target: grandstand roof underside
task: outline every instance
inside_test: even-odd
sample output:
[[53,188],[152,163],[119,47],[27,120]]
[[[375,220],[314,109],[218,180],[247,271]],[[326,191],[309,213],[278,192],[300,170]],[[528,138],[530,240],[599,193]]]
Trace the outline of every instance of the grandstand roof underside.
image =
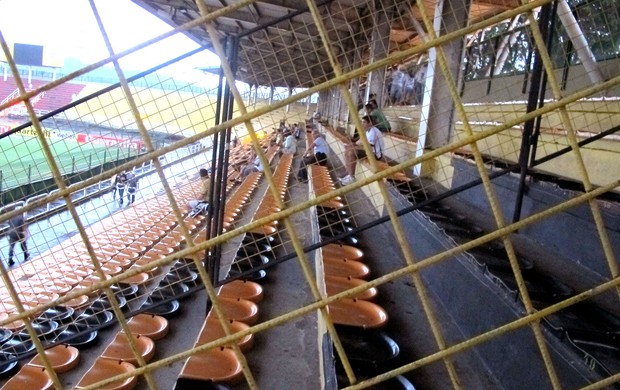
[[[279,0],[257,1],[233,10],[225,7],[241,3],[237,1],[221,0],[203,0],[209,13],[222,13],[212,22],[221,42],[228,37],[239,37],[239,46],[236,79],[255,85],[285,87],[309,87],[333,77],[333,72],[324,49],[318,30],[304,0]],[[369,26],[373,25],[372,13],[377,11],[368,8],[376,2],[369,0],[320,0],[316,2],[334,51],[346,71],[346,62],[351,60],[353,50],[361,57],[361,61],[369,61]],[[419,44],[421,40],[415,25],[423,25],[415,2],[395,1],[390,10],[393,14],[391,25],[389,51],[403,50]],[[131,0],[175,28],[201,18],[200,11],[193,0]],[[518,0],[473,0],[469,14],[470,21],[475,22],[519,5]],[[212,42],[205,26],[200,24],[187,30],[185,34],[201,45],[212,48]],[[424,0],[427,13],[435,10],[437,0]],[[382,1],[380,6],[384,8],[391,1]]]

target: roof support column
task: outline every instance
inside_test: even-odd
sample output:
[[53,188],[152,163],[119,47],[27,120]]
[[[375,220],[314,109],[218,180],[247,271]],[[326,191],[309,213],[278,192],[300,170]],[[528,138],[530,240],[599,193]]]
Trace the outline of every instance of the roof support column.
[[559,0],[557,14],[568,35],[571,40],[579,58],[582,63],[587,74],[593,84],[599,84],[605,81],[597,64],[594,55],[590,49],[587,41],[581,29],[566,0]]
[[310,116],[311,114],[311,108],[312,96],[314,96],[314,94],[309,96],[308,95],[306,102],[306,115]]
[[[344,119],[345,126],[351,123],[352,115],[356,115],[363,106],[365,101],[363,96],[361,96],[360,85],[360,78],[359,76],[350,80],[350,86],[349,90],[353,101],[358,105],[357,111],[353,113],[349,112],[349,107],[345,104],[344,109],[346,110],[345,121]],[[347,71],[358,68],[362,65],[362,60],[361,53],[356,50],[354,54],[353,62],[350,69],[347,69]]]
[[[292,96],[293,92],[293,88],[291,87],[289,87],[288,90],[288,97],[290,98]],[[290,114],[290,104],[287,104],[285,112],[288,114],[289,112]]]
[[[392,1],[386,1],[382,4],[381,0],[375,0],[374,4],[373,21],[374,26],[371,33],[370,46],[370,57],[369,62],[374,62],[382,59],[386,57],[388,53],[390,40],[391,22],[385,10],[392,8]],[[368,77],[365,99],[367,101],[371,93],[376,94],[377,103],[382,107],[385,100],[385,76],[386,70],[384,66],[371,72]]]
[[[421,156],[425,148],[436,148],[448,144],[454,132],[455,113],[454,102],[448,89],[446,80],[438,68],[437,53],[436,48],[430,48],[429,57],[425,83],[419,128],[419,133],[416,156]],[[433,27],[436,35],[440,36],[467,26],[471,0],[439,0],[436,7]],[[463,75],[461,69],[464,53],[464,38],[450,41],[440,47],[446,59],[449,73],[459,89],[463,81]],[[421,171],[421,165],[415,165],[413,174],[420,175]]]

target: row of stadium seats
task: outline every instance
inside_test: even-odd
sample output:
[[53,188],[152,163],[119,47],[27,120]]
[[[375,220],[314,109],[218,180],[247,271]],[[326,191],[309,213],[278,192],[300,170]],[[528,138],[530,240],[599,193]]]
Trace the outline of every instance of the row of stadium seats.
[[[400,352],[400,347],[385,329],[389,318],[386,310],[375,302],[378,292],[377,288],[371,287],[351,293],[346,291],[364,285],[372,273],[363,252],[359,247],[359,238],[351,233],[356,227],[350,215],[344,198],[339,196],[331,199],[317,207],[317,217],[322,240],[331,241],[321,248],[324,283],[328,296],[344,293],[344,297],[327,305],[330,320],[334,323],[338,338],[346,354],[346,363],[340,360],[342,356],[336,353],[336,372],[338,382],[344,384],[349,383],[346,373],[345,367],[351,367],[353,374],[358,378],[368,378],[379,374],[394,363]],[[312,186],[317,196],[333,191],[336,187],[326,166],[313,165],[310,170]],[[389,388],[398,389],[414,389],[413,385],[404,377],[398,376],[389,381]]]

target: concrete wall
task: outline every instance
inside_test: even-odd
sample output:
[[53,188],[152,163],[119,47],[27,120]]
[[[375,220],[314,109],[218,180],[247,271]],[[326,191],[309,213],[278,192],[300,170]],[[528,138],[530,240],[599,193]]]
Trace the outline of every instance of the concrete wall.
[[[524,74],[512,76],[497,76],[492,79],[476,80],[466,82],[462,98],[464,102],[496,102],[522,100],[527,100],[527,91],[523,93],[521,87],[525,78]],[[561,91],[566,95],[593,85],[583,66],[579,65],[576,66],[571,66],[568,72],[568,82],[565,90]],[[606,80],[618,75],[618,68],[620,64],[620,60],[615,59],[597,62],[597,65]],[[620,96],[620,85],[614,88],[603,92],[600,96]],[[564,69],[559,69],[555,71],[555,76],[558,81],[562,80]],[[552,97],[552,92],[548,86],[546,93],[546,97]]]

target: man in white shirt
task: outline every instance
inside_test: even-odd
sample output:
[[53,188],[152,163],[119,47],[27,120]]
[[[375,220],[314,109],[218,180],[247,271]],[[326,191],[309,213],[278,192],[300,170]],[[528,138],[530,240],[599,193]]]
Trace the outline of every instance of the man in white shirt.
[[[351,143],[346,145],[345,156],[345,168],[347,172],[347,175],[340,179],[341,185],[347,185],[352,183],[355,179],[355,172],[358,159],[365,158],[366,154],[362,145],[361,140],[353,139]],[[383,160],[384,143],[383,134],[378,128],[373,125],[372,119],[368,114],[362,118],[362,123],[364,127],[366,136],[374,155],[375,159],[379,160]]]
[[282,150],[283,153],[287,153],[294,154],[296,153],[297,140],[293,134],[290,130],[287,130],[285,134],[285,138]]
[[313,113],[312,118],[314,124],[318,124],[321,118],[321,115],[319,111],[317,110]]
[[307,164],[318,164],[324,166],[327,164],[327,158],[329,150],[329,145],[318,129],[314,129],[311,134],[312,140],[305,152],[303,158],[303,160],[297,175],[298,180],[303,182],[307,181]]

